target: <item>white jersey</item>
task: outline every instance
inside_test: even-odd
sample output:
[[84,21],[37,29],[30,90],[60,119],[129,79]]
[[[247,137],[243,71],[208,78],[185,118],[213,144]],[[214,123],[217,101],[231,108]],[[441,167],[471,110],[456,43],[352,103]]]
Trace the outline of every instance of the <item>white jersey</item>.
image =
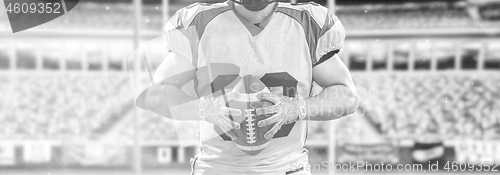
[[[310,96],[312,88],[312,68],[319,63],[321,58],[326,54],[339,51],[343,45],[345,34],[344,29],[338,18],[322,6],[312,3],[293,5],[289,3],[276,3],[274,11],[264,29],[259,28],[242,20],[234,11],[232,1],[215,4],[207,4],[197,3],[179,10],[165,27],[164,36],[168,49],[182,55],[191,61],[195,67],[202,67],[210,63],[230,63],[239,67],[239,76],[244,76],[250,74],[260,78],[270,89],[272,93],[285,95],[293,97],[299,94],[304,97]],[[293,170],[297,164],[303,164],[308,162],[307,153],[304,148],[307,135],[307,121],[302,121],[284,125],[273,138],[262,152],[255,156],[247,155],[236,146],[227,136],[218,134],[214,125],[204,122],[199,123],[199,136],[202,143],[202,152],[195,157],[194,170],[195,174],[278,174]],[[215,77],[208,79],[197,77],[194,84],[198,94],[206,94],[211,92],[210,83]],[[200,68],[196,75],[207,74],[206,68],[204,73]]]

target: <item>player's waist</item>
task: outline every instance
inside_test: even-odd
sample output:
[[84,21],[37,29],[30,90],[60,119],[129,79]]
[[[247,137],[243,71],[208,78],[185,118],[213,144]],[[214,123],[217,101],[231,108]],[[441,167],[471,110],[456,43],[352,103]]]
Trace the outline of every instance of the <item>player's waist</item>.
[[282,158],[294,157],[303,153],[304,150],[305,136],[294,132],[292,132],[289,137],[285,137],[271,140],[262,150],[263,151],[255,155],[247,154],[246,152],[242,151],[240,147],[236,146],[236,144],[230,141],[223,141],[215,139],[207,141],[202,143],[203,157],[206,160],[214,160],[212,161],[222,160],[225,162],[229,161],[240,166],[253,165],[254,163],[261,164],[264,162],[267,164],[272,164]]
[[284,156],[278,159],[268,159],[266,158],[258,160],[259,159],[251,159],[237,158],[233,159],[219,158],[211,158],[210,156],[206,156],[201,153],[195,158],[194,165],[194,169],[199,171],[218,172],[223,172],[227,174],[282,174],[299,170],[300,166],[308,163],[308,153],[306,149],[303,149],[303,151],[296,155]]

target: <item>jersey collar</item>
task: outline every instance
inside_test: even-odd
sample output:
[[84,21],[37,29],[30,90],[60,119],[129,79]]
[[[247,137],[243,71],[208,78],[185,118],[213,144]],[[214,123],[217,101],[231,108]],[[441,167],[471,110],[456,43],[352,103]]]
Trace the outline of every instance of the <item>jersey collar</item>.
[[270,15],[269,15],[264,19],[261,22],[259,26],[261,26],[262,27],[258,27],[254,24],[250,22],[236,12],[234,8],[234,2],[233,2],[230,0],[227,1],[227,3],[233,13],[239,20],[247,29],[252,35],[254,37],[259,34],[264,30],[267,25],[271,20],[275,13],[279,3],[277,2],[274,3],[273,11],[272,11]]

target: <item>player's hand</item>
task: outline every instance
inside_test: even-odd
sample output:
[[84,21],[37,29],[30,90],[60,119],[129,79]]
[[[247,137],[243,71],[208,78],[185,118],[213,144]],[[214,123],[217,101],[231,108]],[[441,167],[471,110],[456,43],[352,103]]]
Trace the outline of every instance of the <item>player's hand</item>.
[[259,121],[258,124],[259,127],[262,127],[274,124],[273,127],[263,136],[267,139],[270,139],[280,130],[283,125],[295,122],[296,121],[304,119],[306,116],[306,111],[305,102],[303,98],[299,96],[300,97],[293,98],[282,96],[275,95],[271,93],[261,93],[257,95],[260,99],[269,101],[274,103],[275,105],[267,107],[264,107],[256,109],[257,115],[274,114],[274,115],[264,120]]
[[217,97],[211,98],[204,97],[200,99],[200,118],[213,124],[220,127],[225,134],[229,136],[232,140],[236,140],[236,134],[231,130],[235,129],[240,130],[240,124],[232,120],[231,120],[230,116],[242,116],[242,111],[238,109],[230,108],[226,106],[226,102],[232,101],[239,97],[239,93],[227,93],[229,94],[222,95]]

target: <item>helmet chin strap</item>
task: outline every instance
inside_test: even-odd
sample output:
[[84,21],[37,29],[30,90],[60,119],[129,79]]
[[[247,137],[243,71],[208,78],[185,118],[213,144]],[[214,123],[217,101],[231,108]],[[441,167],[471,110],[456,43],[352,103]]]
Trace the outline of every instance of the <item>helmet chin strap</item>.
[[244,6],[247,10],[254,11],[258,11],[262,10],[270,4],[274,2],[276,2],[276,0],[230,0],[238,4],[240,4]]

